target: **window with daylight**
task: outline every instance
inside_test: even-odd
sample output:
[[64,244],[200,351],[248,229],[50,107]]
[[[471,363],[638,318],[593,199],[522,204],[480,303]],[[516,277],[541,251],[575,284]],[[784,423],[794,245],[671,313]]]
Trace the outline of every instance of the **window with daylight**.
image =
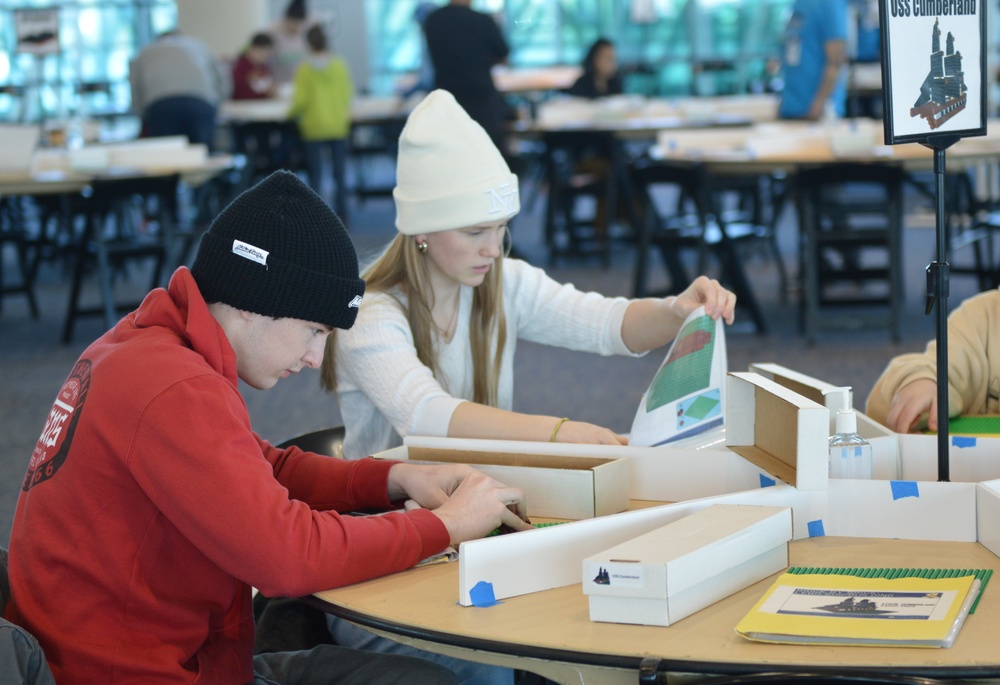
[[35,121],[48,118],[115,113],[126,110],[130,102],[128,72],[130,58],[157,34],[174,26],[177,18],[176,1],[172,0],[23,0],[0,7],[0,121]]
[[[510,66],[531,67],[579,63],[591,43],[601,35],[614,41],[626,75],[626,90],[653,95],[719,94],[751,91],[763,81],[768,60],[779,57],[783,30],[791,0],[476,0],[472,8],[495,15],[511,48]],[[366,0],[366,11],[372,92],[388,94],[419,67],[422,37],[413,12],[423,0]]]

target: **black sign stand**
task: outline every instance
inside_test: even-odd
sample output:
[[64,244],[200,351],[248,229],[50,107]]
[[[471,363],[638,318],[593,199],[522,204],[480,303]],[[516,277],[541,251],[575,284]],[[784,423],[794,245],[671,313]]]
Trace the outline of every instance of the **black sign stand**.
[[949,446],[949,395],[948,372],[948,317],[949,277],[950,271],[945,210],[945,150],[961,139],[956,134],[930,138],[922,144],[934,151],[937,259],[926,267],[927,293],[925,314],[929,315],[936,308],[936,369],[938,430],[937,435],[938,461],[938,481],[950,481]]
[[[982,0],[940,6],[920,0],[879,0],[881,31],[881,57],[885,144],[918,143],[934,151],[937,258],[927,268],[926,315],[936,310],[936,353],[938,481],[950,481],[949,448],[948,318],[949,276],[949,249],[945,210],[945,151],[964,137],[986,135],[986,11]],[[915,59],[925,54],[929,60],[929,71],[918,88],[912,77]],[[893,96],[894,86],[906,94],[897,102]],[[965,108],[971,103],[978,101],[978,107]],[[892,57],[898,57],[895,69]]]

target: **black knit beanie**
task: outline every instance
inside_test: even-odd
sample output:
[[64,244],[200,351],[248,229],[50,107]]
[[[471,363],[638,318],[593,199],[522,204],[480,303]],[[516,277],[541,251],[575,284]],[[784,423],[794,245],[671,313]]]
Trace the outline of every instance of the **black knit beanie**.
[[360,279],[355,248],[341,221],[319,196],[289,171],[277,171],[241,194],[218,215],[202,239],[192,270],[192,274],[206,302],[222,302],[238,309],[278,318],[294,318],[346,329],[354,323],[365,287],[364,281]]

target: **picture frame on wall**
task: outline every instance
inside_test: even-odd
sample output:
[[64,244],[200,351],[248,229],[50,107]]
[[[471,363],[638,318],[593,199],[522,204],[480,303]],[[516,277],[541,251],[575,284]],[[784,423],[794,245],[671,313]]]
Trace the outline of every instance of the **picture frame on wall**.
[[986,8],[984,0],[878,0],[882,30],[881,56],[885,143],[891,145],[916,142],[927,143],[938,137],[969,137],[986,135],[987,90],[986,75]]
[[59,53],[59,9],[19,9],[14,11],[14,22],[16,29],[16,42],[14,52],[20,54],[49,55]]

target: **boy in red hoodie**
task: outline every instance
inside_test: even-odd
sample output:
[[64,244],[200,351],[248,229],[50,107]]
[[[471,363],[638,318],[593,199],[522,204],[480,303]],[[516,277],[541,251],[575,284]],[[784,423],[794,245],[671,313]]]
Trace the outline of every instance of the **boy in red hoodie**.
[[[6,617],[39,639],[59,685],[134,683],[290,684],[407,682],[454,683],[454,673],[421,659],[368,654],[326,644],[309,651],[252,656],[254,630],[251,586],[270,596],[300,596],[405,569],[452,544],[482,536],[500,524],[528,527],[516,513],[524,495],[464,466],[430,467],[368,459],[352,462],[272,446],[253,432],[237,380],[263,390],[305,367],[319,367],[330,331],[352,326],[364,291],[352,242],[335,214],[290,172],[277,172],[236,198],[216,219],[202,241],[193,267],[176,270],[167,289],[152,290],[141,305],[85,350],[59,392],[30,461],[15,515],[9,561],[12,600]],[[391,509],[411,498],[425,508],[373,517],[343,517],[337,512],[376,508]]]

